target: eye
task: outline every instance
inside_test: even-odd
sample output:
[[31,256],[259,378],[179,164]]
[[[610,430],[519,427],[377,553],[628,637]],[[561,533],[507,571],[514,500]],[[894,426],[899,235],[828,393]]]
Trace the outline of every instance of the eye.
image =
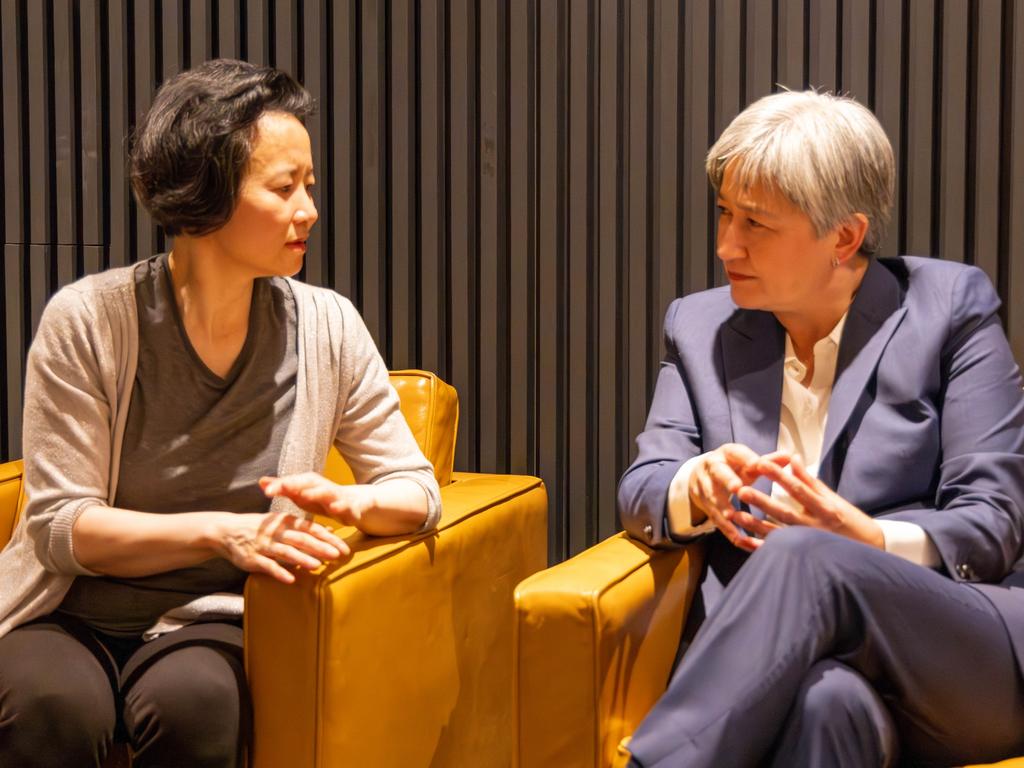
[[730,216],[731,212],[725,207],[721,205],[718,206],[719,216]]
[[293,190],[293,185],[290,183],[285,185],[277,187],[276,191],[282,194],[288,194]]
[[749,226],[755,229],[759,228],[763,228],[764,225],[758,221],[754,219],[748,218],[747,221]]

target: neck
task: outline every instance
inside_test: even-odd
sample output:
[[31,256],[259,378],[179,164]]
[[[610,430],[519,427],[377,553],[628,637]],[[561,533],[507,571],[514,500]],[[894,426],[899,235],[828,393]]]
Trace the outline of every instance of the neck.
[[867,269],[869,259],[859,255],[835,268],[831,280],[812,309],[790,312],[776,312],[775,315],[790,337],[797,357],[806,365],[813,360],[813,346],[830,333],[849,308]]
[[175,299],[183,321],[191,336],[196,333],[208,340],[243,332],[247,328],[254,281],[253,276],[230,268],[227,260],[212,252],[198,239],[180,235],[175,239],[173,251],[169,254],[168,263],[173,285]]

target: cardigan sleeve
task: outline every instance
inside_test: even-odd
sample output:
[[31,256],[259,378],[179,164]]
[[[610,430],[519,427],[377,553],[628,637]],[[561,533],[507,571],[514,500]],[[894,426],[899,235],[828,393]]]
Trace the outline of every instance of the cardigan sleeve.
[[340,297],[342,313],[341,355],[340,420],[334,442],[350,467],[357,483],[378,483],[397,478],[411,479],[422,487],[428,499],[428,514],[421,531],[436,527],[441,512],[440,493],[432,466],[420,449],[400,409],[398,396],[390,383],[388,371],[359,313],[347,299]]
[[109,314],[93,304],[103,294],[79,290],[75,285],[59,291],[46,306],[28,355],[24,401],[23,446],[27,500],[23,519],[39,560],[46,570],[64,575],[95,575],[76,561],[72,544],[72,528],[79,514],[90,505],[107,503],[111,474],[112,428],[116,394],[116,377]]

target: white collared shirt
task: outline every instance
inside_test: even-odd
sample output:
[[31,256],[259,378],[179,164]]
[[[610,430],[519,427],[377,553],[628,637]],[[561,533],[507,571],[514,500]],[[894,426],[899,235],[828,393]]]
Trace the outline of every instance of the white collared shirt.
[[[777,446],[778,450],[800,455],[810,473],[817,476],[842,333],[846,318],[845,313],[829,334],[813,345],[814,369],[810,382],[803,384],[808,369],[797,357],[790,336],[786,333],[781,407]],[[920,526],[903,521],[877,520],[882,529],[886,551],[918,564],[930,567],[937,567],[941,561],[934,545]],[[669,488],[668,502],[673,518],[690,519],[689,478],[696,464],[706,453],[686,461],[676,473]],[[713,530],[714,524],[708,520],[700,525],[673,532],[677,535],[691,535]],[[773,482],[771,493],[773,497],[795,505],[781,486]]]

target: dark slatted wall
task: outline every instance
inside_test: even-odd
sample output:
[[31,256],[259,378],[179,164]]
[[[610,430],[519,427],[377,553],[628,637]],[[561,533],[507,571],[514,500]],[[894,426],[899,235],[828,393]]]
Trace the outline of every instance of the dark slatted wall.
[[107,0],[0,0],[2,78],[3,310],[0,454],[18,457],[24,355],[44,302],[58,287],[84,274],[134,261],[168,245],[130,198],[123,169],[125,136],[163,78],[211,56],[234,56],[283,67],[304,82],[322,106],[309,125],[319,169],[321,217],[305,267],[306,280],[334,287],[356,300],[391,367],[418,366],[436,371],[457,387],[462,404],[457,461],[459,468],[541,474],[551,491],[550,555],[557,560],[615,531],[614,490],[644,419],[660,349],[660,320],[670,298],[720,281],[713,253],[713,205],[702,171],[703,154],[715,136],[746,103],[778,86],[816,86],[850,93],[875,108],[897,149],[900,170],[899,207],[885,250],[937,255],[982,265],[999,288],[1018,360],[1024,352],[1024,0],[507,0]]

